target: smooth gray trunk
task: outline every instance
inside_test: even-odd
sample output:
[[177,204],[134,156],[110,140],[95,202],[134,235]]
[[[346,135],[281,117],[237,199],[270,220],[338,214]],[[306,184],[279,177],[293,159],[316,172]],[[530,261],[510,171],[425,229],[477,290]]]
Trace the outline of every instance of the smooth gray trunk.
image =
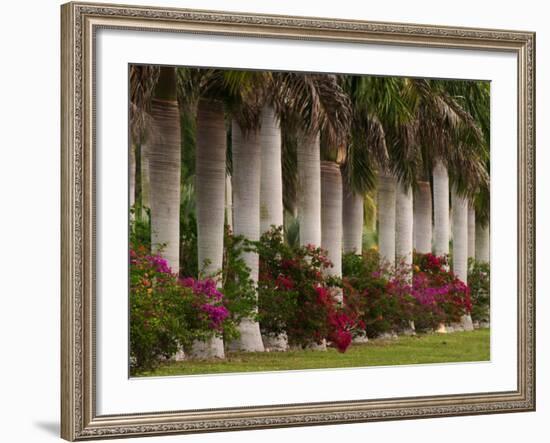
[[141,164],[141,211],[140,218],[145,219],[147,214],[146,212],[146,208],[150,208],[150,188],[149,155],[149,148],[147,143],[143,143],[141,146],[141,160],[140,158]]
[[[258,131],[251,131],[243,134],[239,125],[233,120],[232,127],[232,149],[233,171],[232,179],[233,191],[233,214],[234,232],[236,236],[242,236],[247,239],[253,241],[259,240],[260,232],[260,188],[261,154],[260,137]],[[263,352],[264,348],[261,336],[259,323],[251,319],[244,319],[237,325],[241,336],[230,345],[232,349],[250,352]],[[250,277],[256,286],[258,279],[259,263],[258,254],[253,252],[243,252],[243,258],[250,271]]]
[[[132,208],[135,203],[136,169],[136,147],[133,143],[130,145],[129,154],[129,207]],[[134,215],[131,216],[134,218]]]
[[396,189],[397,179],[392,175],[387,175],[381,174],[379,177],[377,204],[378,210],[378,234],[379,252],[381,260],[388,263],[393,266],[395,263],[395,244],[396,222]]
[[475,216],[475,209],[469,205],[468,210],[468,258],[475,258],[475,231],[476,227]]
[[[452,204],[452,218],[453,252],[453,271],[460,280],[467,284],[468,264],[468,200],[461,196],[453,189],[451,194]],[[464,330],[473,330],[473,323],[470,315],[464,315],[461,320],[461,325]]]
[[[199,100],[197,113],[196,154],[196,201],[197,223],[198,262],[203,276],[212,276],[218,279],[223,263],[224,212],[225,198],[226,160],[226,133],[223,106],[221,102],[209,100]],[[224,354],[223,340],[217,336],[206,342],[196,342],[193,351],[193,356],[208,358],[214,357],[223,358]]]
[[433,169],[434,219],[434,226],[433,230],[434,242],[434,253],[438,256],[449,254],[449,182],[448,173],[446,168],[441,161],[437,161]]
[[[281,145],[281,132],[279,122],[272,106],[265,106],[262,111],[261,129],[260,133],[261,153],[260,201],[260,234],[264,233],[270,230],[272,226],[282,226],[284,222],[282,168]],[[284,351],[288,349],[288,338],[285,332],[276,336],[262,336],[264,348],[273,351]]]
[[343,210],[342,214],[343,236],[343,247],[344,253],[349,253],[353,252],[358,255],[362,255],[362,242],[363,226],[364,212],[363,197],[361,194],[354,192],[345,179],[343,185]]
[[475,236],[476,240],[475,247],[475,256],[476,260],[483,262],[490,262],[490,234],[489,225],[484,226],[480,223],[477,223],[476,226]]
[[[342,277],[342,200],[343,196],[342,187],[342,180],[340,168],[337,163],[328,161],[321,161],[321,214],[322,237],[321,246],[327,253],[327,257],[331,262],[333,266],[325,271],[328,276]],[[340,290],[338,297],[339,301],[342,302],[342,295]]]
[[226,182],[225,193],[226,191],[225,200],[226,206],[225,210],[226,222],[230,230],[233,231],[233,212],[232,183],[232,179],[230,175],[226,175]]
[[453,248],[453,271],[459,279],[466,283],[467,283],[467,277],[468,241],[468,203],[466,199],[459,195],[453,188],[451,197],[452,199],[452,226]]
[[261,149],[261,167],[260,190],[260,232],[263,233],[268,231],[272,225],[279,226],[283,226],[283,192],[282,175],[281,152],[281,132],[278,120],[272,107],[267,106],[262,109],[262,116],[260,137]]
[[[413,257],[413,195],[412,188],[403,186],[401,183],[398,183],[396,189],[396,225],[395,238],[396,260],[407,268],[411,268]],[[411,270],[411,279],[412,277],[412,268]]]
[[426,181],[422,181],[418,183],[418,187],[414,195],[414,220],[413,224],[414,240],[414,249],[420,253],[430,253],[432,250],[432,199],[430,183]]
[[321,246],[321,183],[320,160],[320,146],[319,133],[314,134],[303,134],[298,138],[297,155],[298,181],[298,214],[300,234],[300,245],[306,245]]
[[181,160],[179,110],[177,100],[164,100],[153,98],[151,112],[156,134],[149,153],[150,190],[151,208],[151,241],[153,253],[161,250],[161,254],[167,261],[173,273],[179,273],[179,222],[180,200],[180,176]]

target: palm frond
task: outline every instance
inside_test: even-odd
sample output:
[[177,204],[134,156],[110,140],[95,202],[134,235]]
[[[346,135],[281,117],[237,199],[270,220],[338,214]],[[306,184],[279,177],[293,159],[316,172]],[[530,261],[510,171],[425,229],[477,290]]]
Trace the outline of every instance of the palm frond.
[[323,133],[327,144],[334,146],[345,146],[349,132],[351,113],[351,105],[348,97],[342,89],[338,76],[326,74],[308,74],[287,72],[273,73],[273,86],[277,93],[272,97],[273,104],[279,115],[284,115],[289,125],[293,125],[295,130],[299,129],[311,133],[318,131]]
[[158,78],[160,71],[159,66],[141,65],[136,65],[132,64],[129,70],[129,80],[130,86],[129,90],[130,96],[130,129],[131,135],[135,143],[141,143],[147,133],[151,133],[153,125],[150,110],[152,97]]

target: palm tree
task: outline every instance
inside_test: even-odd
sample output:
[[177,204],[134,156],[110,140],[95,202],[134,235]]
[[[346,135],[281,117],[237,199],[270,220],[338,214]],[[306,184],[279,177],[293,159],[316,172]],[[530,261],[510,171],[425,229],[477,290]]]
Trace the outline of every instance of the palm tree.
[[135,203],[136,183],[136,150],[137,148],[134,143],[130,145],[129,160],[129,204],[130,208],[134,207]]
[[[486,183],[481,189],[474,200],[474,204],[476,213],[475,226],[475,256],[476,260],[487,263],[490,262],[490,237],[489,226],[490,206],[489,183]],[[489,163],[487,160],[487,171],[489,171]]]
[[[487,166],[489,161],[488,114],[489,104],[488,83],[476,82],[461,82],[449,82],[444,85],[446,92],[454,95],[451,102],[464,124],[458,127],[451,140],[454,148],[449,154],[449,160],[453,167],[450,171],[453,184],[452,202],[453,220],[453,271],[462,281],[467,282],[469,248],[468,231],[468,213],[469,201],[479,194],[481,189],[488,189],[488,170]],[[462,326],[467,330],[473,330],[471,315],[465,315],[462,320]]]
[[432,200],[431,187],[429,181],[419,181],[414,196],[414,220],[413,224],[414,238],[414,249],[420,253],[429,253],[432,249]]
[[352,103],[351,136],[344,166],[344,185],[345,201],[344,214],[354,214],[344,220],[344,239],[352,239],[346,250],[361,253],[361,243],[363,220],[359,221],[359,216],[363,211],[364,193],[374,190],[378,183],[378,205],[379,233],[378,237],[380,254],[383,260],[393,264],[395,259],[395,230],[396,190],[397,180],[394,171],[388,163],[387,140],[387,131],[397,127],[411,118],[408,106],[402,99],[401,94],[403,79],[363,76],[350,76],[345,83],[345,89]]
[[[261,147],[260,199],[260,233],[265,233],[273,226],[283,226],[284,222],[282,147],[282,137],[279,119],[275,108],[270,104],[265,104],[261,113],[260,141]],[[277,336],[263,335],[262,339],[266,349],[282,351],[288,349],[288,340],[286,334],[282,333]]]
[[146,215],[146,211],[150,206],[150,183],[149,160],[149,149],[148,144],[145,142],[140,145],[140,184],[141,188],[140,191],[141,201],[140,205],[141,211],[140,216],[143,220]]
[[301,134],[298,140],[297,159],[299,197],[298,202],[298,217],[300,229],[300,245],[308,245],[321,246],[321,181],[320,158],[320,141],[318,132],[313,134]]
[[[412,281],[413,235],[413,188],[416,184],[418,166],[417,162],[418,140],[417,122],[414,108],[407,97],[403,97],[409,107],[410,120],[396,127],[388,127],[387,136],[391,163],[394,173],[398,180],[396,187],[396,213],[395,236],[395,257],[408,271],[409,277]],[[407,86],[408,81],[404,81],[403,88]],[[406,93],[405,89],[402,94]]]
[[342,215],[343,231],[343,249],[344,253],[348,253],[352,252],[359,255],[362,255],[362,239],[364,220],[364,199],[362,195],[352,189],[347,180],[343,180],[343,211]]
[[[458,194],[468,196],[473,194],[486,177],[483,167],[484,158],[483,137],[479,126],[464,104],[456,100],[454,94],[456,85],[455,81],[423,80],[412,80],[411,84],[418,101],[417,110],[419,129],[420,154],[423,180],[427,181],[431,172],[433,181],[434,243],[434,251],[436,255],[444,255],[449,253],[449,199],[450,181],[456,188]],[[430,218],[425,217],[426,223]],[[473,84],[471,81],[464,84]]]
[[350,126],[350,135],[342,168],[343,178],[343,248],[346,253],[353,252],[361,256],[362,250],[362,238],[365,214],[364,210],[365,202],[365,193],[376,190],[377,169],[385,169],[387,162],[387,153],[384,130],[376,113],[376,108],[373,97],[377,87],[386,84],[372,78],[361,76],[347,76],[344,83],[344,90],[350,99],[352,112]]
[[486,262],[490,262],[490,244],[489,227],[488,225],[484,225],[478,222],[475,229],[475,257],[477,261]]
[[489,175],[490,167],[489,149],[490,145],[490,86],[489,82],[454,81],[445,83],[445,88],[471,116],[473,120],[481,130],[482,140],[476,147],[483,161],[485,176],[469,194],[470,204],[472,209],[469,213],[469,240],[468,256],[473,258],[474,254],[478,260],[489,261],[489,234],[488,230],[490,207]]
[[[462,123],[452,135],[450,144],[454,147],[449,156],[452,166],[449,172],[452,180],[459,190],[461,194],[468,198],[477,211],[483,211],[488,208],[489,162],[490,118],[490,87],[488,82],[474,81],[439,81],[444,92],[450,99],[449,103],[457,113]],[[480,214],[481,218],[485,219],[485,214]],[[482,205],[480,199],[484,200]]]
[[[201,69],[179,68],[178,73],[178,90],[183,114],[195,122],[196,144],[194,160],[196,212],[197,226],[197,248],[198,262],[201,276],[216,278],[219,285],[223,259],[226,180],[226,134],[224,98],[224,80],[222,71],[211,69]],[[199,358],[224,358],[224,341],[217,335],[206,341],[195,341],[190,355]]]
[[[138,203],[141,210],[139,215],[142,219],[145,214],[145,208],[149,208],[149,182],[148,151],[147,144],[157,135],[153,122],[151,114],[151,101],[158,79],[160,71],[159,67],[143,65],[131,65],[130,70],[130,122],[132,143],[135,147],[134,153],[136,157],[139,149],[139,160],[140,183],[134,183],[134,189],[139,188],[140,201]],[[133,176],[135,181],[136,175]]]
[[475,208],[469,203],[468,210],[468,258],[475,258],[475,228],[476,224],[475,217]]
[[403,261],[403,265],[409,267],[412,265],[413,237],[413,196],[412,187],[399,182],[396,192],[396,229],[395,252],[396,257]]
[[[296,185],[299,192],[297,207],[300,235],[300,244],[320,246],[322,241],[321,226],[321,152],[320,133],[327,146],[339,146],[345,144],[349,122],[350,111],[348,98],[341,87],[341,79],[336,75],[284,73],[275,76],[277,96],[275,101],[281,121],[281,125],[288,134],[283,134],[283,150],[296,147],[296,168],[283,162],[283,172],[296,172]],[[293,205],[292,197],[287,194],[285,203],[288,208]],[[294,178],[284,178],[292,182]]]
[[226,223],[230,230],[233,231],[233,194],[232,179],[230,174],[226,174],[225,202],[226,206],[225,207],[225,211]]
[[[260,190],[261,150],[259,128],[245,131],[234,118],[232,125],[232,170],[234,230],[235,235],[242,235],[249,240],[254,241],[260,240]],[[239,339],[232,343],[232,347],[242,351],[260,352],[264,350],[259,323],[251,319],[244,318],[238,326],[240,334]],[[256,285],[258,278],[258,254],[253,252],[245,252],[243,257],[246,264],[250,269],[250,277]]]
[[378,185],[378,198],[377,202],[378,214],[378,232],[379,252],[381,260],[394,265],[395,259],[396,206],[396,191],[397,181],[396,177],[390,174],[380,174]]
[[453,271],[463,282],[467,282],[468,235],[468,203],[467,199],[460,195],[454,186],[451,191],[452,211],[452,227],[453,249]]
[[[197,112],[196,155],[195,174],[197,225],[198,260],[200,266],[204,266],[202,272],[206,275],[217,275],[222,268],[223,255],[224,218],[226,167],[226,136],[224,106],[221,101],[208,98],[201,98],[198,103]],[[214,337],[207,342],[195,342],[192,353],[196,357],[207,358],[215,357],[224,358],[223,340],[218,337]]]
[[282,226],[284,213],[283,204],[283,182],[281,154],[281,130],[275,110],[271,105],[265,105],[262,110],[262,117],[260,134],[261,154],[260,213],[260,231],[263,233],[269,230],[271,226]]
[[174,272],[179,273],[179,220],[181,156],[180,145],[180,125],[176,83],[176,67],[161,67],[151,104],[151,113],[154,131],[149,154],[151,213],[151,240],[152,250],[160,252]]
[[[258,132],[259,124],[259,112],[248,100],[255,97],[253,82],[265,74],[233,71],[182,69],[180,73],[180,93],[192,104],[196,101],[196,149],[195,160],[198,256],[200,266],[205,265],[203,271],[208,275],[218,275],[222,268],[223,256],[223,243],[226,195],[229,189],[227,175],[226,158],[228,154],[225,121],[226,108],[235,120],[232,126],[232,164],[231,189],[232,202],[231,215],[234,234],[243,235],[250,240],[259,240],[259,200],[260,148]],[[245,318],[239,325],[240,338],[231,345],[243,350],[262,351],[263,347],[258,322]],[[196,343],[194,353],[202,357],[224,357],[223,340],[215,337],[206,343]],[[258,267],[257,254],[245,253],[243,258],[250,269],[252,279],[257,281]]]
[[342,178],[339,164],[334,161],[321,161],[321,247],[327,251],[327,258],[332,262],[332,267],[327,269],[327,274],[338,277],[342,277],[342,203],[343,199],[342,184]]
[[[459,194],[453,186],[451,195],[452,207],[452,225],[453,247],[453,271],[456,276],[465,283],[467,283],[468,277],[468,200]],[[464,315],[461,320],[462,326],[465,330],[473,330],[473,323],[470,315]]]
[[434,216],[434,226],[433,230],[434,240],[434,253],[438,256],[449,254],[449,235],[450,231],[449,226],[449,181],[448,172],[446,167],[441,160],[435,162],[433,170],[433,194]]

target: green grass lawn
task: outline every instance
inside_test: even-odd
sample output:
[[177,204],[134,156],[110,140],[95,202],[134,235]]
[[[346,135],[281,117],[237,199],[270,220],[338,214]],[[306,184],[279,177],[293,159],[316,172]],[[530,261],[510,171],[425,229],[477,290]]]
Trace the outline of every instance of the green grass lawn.
[[192,361],[168,362],[151,372],[142,372],[137,376],[162,376],[267,371],[309,369],[355,367],[436,363],[486,361],[490,360],[490,332],[488,328],[469,332],[460,332],[443,335],[439,334],[421,335],[410,337],[401,336],[396,340],[372,340],[364,344],[353,344],[344,355],[331,348],[325,352],[307,350],[280,352],[254,353],[230,352],[224,361]]

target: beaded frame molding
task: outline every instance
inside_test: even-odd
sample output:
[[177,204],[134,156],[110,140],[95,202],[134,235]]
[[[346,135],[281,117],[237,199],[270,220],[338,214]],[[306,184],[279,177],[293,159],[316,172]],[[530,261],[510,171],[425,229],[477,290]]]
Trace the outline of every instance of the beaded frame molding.
[[[531,32],[356,21],[348,20],[281,16],[84,3],[62,4],[61,68],[62,78],[61,124],[62,154],[62,204],[61,399],[61,436],[70,441],[103,438],[268,428],[527,411],[535,410],[535,34]],[[375,400],[349,401],[162,412],[98,416],[95,409],[95,262],[94,87],[94,35],[99,28],[312,40],[317,41],[370,43],[437,48],[455,48],[511,52],[517,55],[518,65],[518,215],[518,347],[517,391]]]

